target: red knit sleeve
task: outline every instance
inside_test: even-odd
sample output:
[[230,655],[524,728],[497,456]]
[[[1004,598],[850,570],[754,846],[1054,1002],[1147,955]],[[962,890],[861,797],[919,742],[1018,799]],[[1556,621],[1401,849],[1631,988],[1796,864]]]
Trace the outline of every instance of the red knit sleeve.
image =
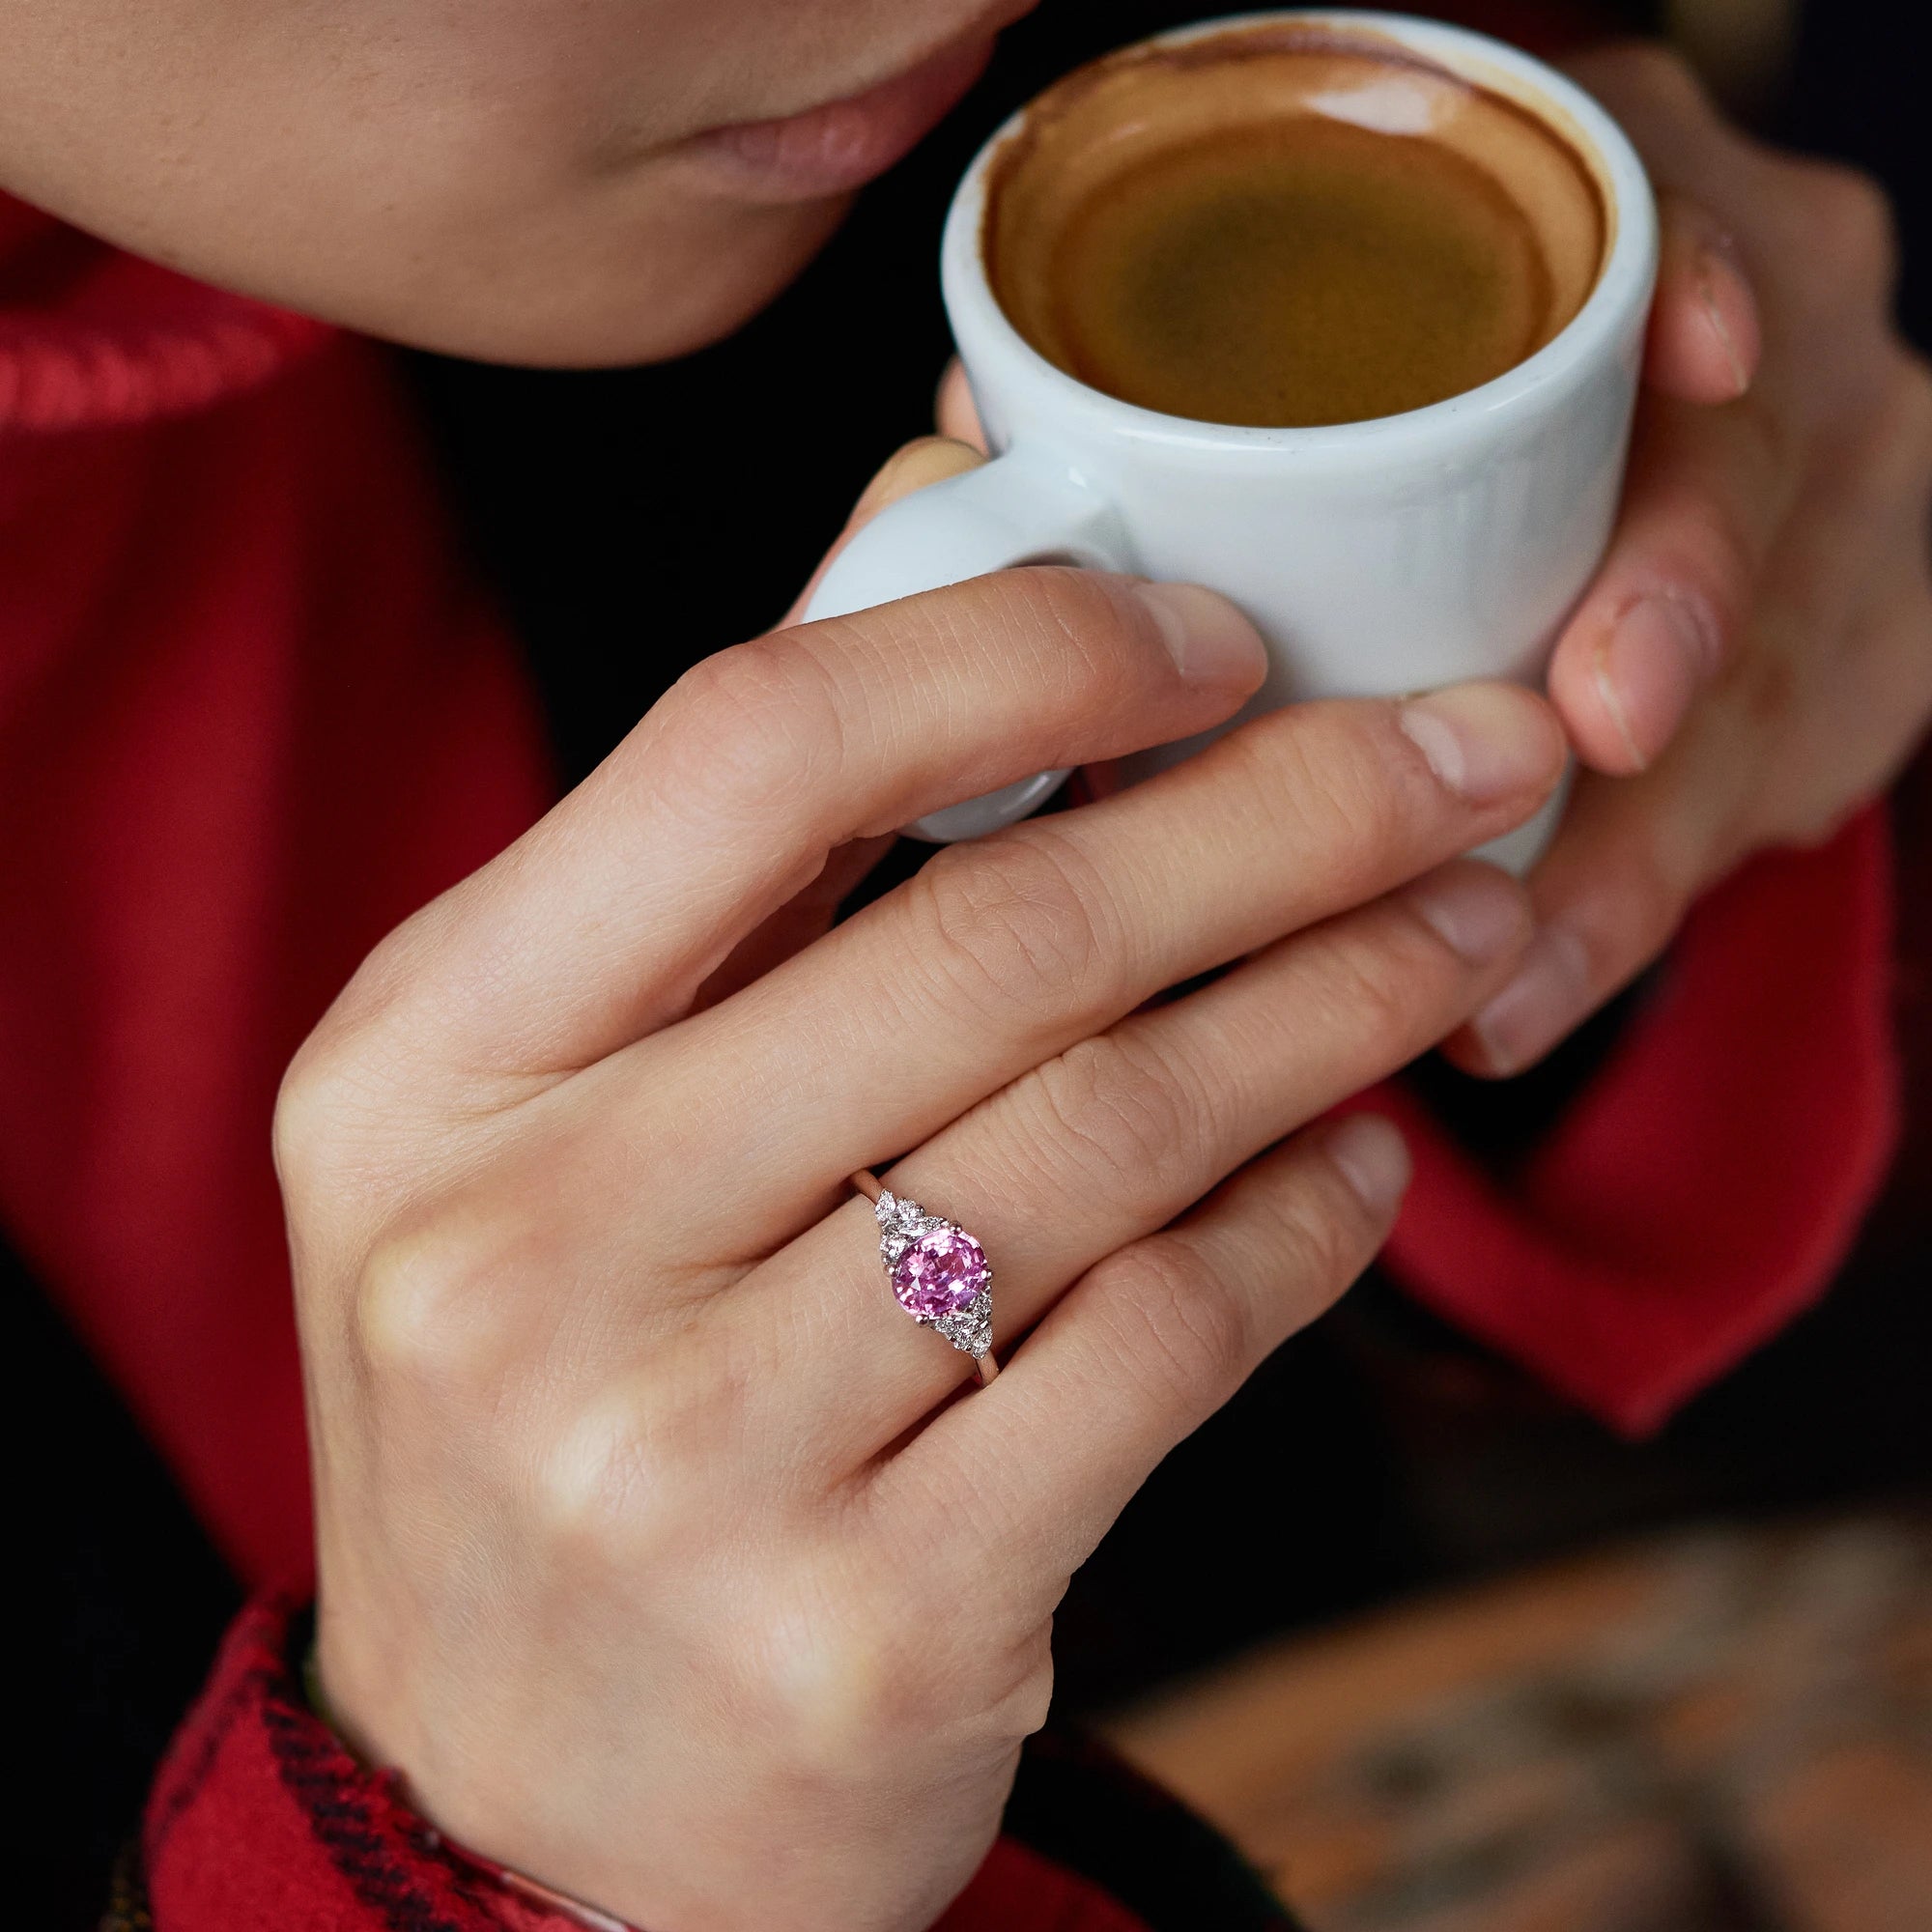
[[[497,1886],[440,1842],[435,1831],[404,1803],[394,1780],[361,1767],[306,1703],[289,1655],[295,1605],[265,1601],[250,1606],[232,1628],[202,1696],[175,1739],[151,1795],[141,1846],[148,1908],[156,1932],[579,1932],[573,1922],[532,1906]],[[1148,1932],[1147,1924],[1097,1885],[1004,1837],[935,1932]]]

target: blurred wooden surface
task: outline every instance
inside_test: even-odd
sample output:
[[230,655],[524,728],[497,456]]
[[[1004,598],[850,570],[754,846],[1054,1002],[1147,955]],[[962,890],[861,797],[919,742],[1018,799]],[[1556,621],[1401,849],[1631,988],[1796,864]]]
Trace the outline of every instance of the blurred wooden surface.
[[1487,1585],[1264,1652],[1117,1719],[1111,1742],[1228,1832],[1318,1932],[1932,1932],[1932,1520],[1899,1514],[1788,1528],[1694,1533]]

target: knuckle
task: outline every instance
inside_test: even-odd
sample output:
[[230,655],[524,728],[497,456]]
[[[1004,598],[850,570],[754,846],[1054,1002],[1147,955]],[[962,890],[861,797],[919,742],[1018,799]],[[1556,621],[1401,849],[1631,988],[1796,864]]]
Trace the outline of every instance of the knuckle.
[[544,1451],[535,1477],[535,1509],[549,1547],[607,1555],[639,1540],[643,1522],[657,1516],[672,1482],[638,1422],[636,1404],[627,1391],[611,1391],[577,1409]]
[[327,1057],[310,1041],[298,1053],[283,1075],[274,1105],[271,1127],[272,1155],[285,1194],[304,1190],[311,1177],[325,1165],[338,1130],[340,1100],[338,1081]]
[[1151,1177],[1166,1170],[1177,1151],[1203,1140],[1208,1127],[1207,1103],[1187,1073],[1128,1033],[1094,1037],[1037,1067],[1033,1077],[1035,1094],[1044,1118],[1042,1135],[1058,1162],[1075,1168],[1081,1184],[1103,1192],[1109,1199],[1144,1199]]
[[1104,1301],[1115,1324],[1115,1341],[1122,1371],[1148,1387],[1195,1402],[1236,1381],[1247,1372],[1259,1346],[1248,1305],[1227,1288],[1191,1243],[1170,1236],[1153,1236],[1121,1252],[1102,1264],[1106,1278]]
[[733,1629],[729,1647],[744,1673],[750,1699],[786,1738],[791,1750],[801,1762],[832,1771],[875,1758],[879,1749],[930,1734],[934,1724],[948,1719],[969,1661],[929,1615],[921,1615],[902,1585],[877,1579],[862,1566],[808,1561],[780,1587],[765,1594]]
[[390,1228],[370,1248],[355,1278],[351,1321],[355,1351],[363,1371],[379,1388],[445,1401],[469,1402],[482,1395],[497,1379],[505,1364],[506,1341],[499,1316],[506,1258],[495,1237],[473,1223],[468,1229],[440,1216],[430,1226]]
[[[1419,1034],[1428,1035],[1434,1017],[1427,995],[1429,986],[1455,959],[1445,943],[1412,911],[1403,923],[1403,943],[1391,944],[1387,931],[1340,927],[1327,935],[1323,967],[1308,993],[1320,1011],[1310,1015],[1312,1023],[1328,1027],[1328,1037],[1371,1041],[1378,1051],[1399,1050]],[[1460,985],[1467,970],[1457,963],[1454,981]]]
[[1419,815],[1440,797],[1438,788],[1418,780],[1414,756],[1389,756],[1396,708],[1350,706],[1289,707],[1270,713],[1226,741],[1245,763],[1242,790],[1264,811],[1274,837],[1306,854],[1311,865],[1329,860],[1354,877],[1367,868],[1376,872],[1413,843]]
[[311,1035],[292,1060],[279,1084],[271,1120],[270,1144],[276,1172],[289,1204],[352,1192],[357,1180],[358,1155],[384,1117],[387,1093],[376,1063],[375,1023],[350,1028],[332,1014]]
[[[295,1057],[280,1081],[270,1122],[270,1154],[292,1232],[305,1235],[371,1226],[404,1206],[420,1171],[422,1071],[405,1028],[382,1014],[344,1024],[331,1015]],[[413,1121],[401,1103],[408,1096],[419,1113]]]
[[1058,1006],[1093,987],[1118,953],[1117,923],[1100,875],[1070,842],[1045,828],[1027,826],[975,845],[952,846],[935,855],[909,883],[907,911],[916,927],[916,943],[905,951],[940,978],[944,994],[964,997],[974,1009],[1009,1015],[1047,1000]]
[[700,801],[707,815],[759,820],[794,809],[822,787],[843,759],[844,724],[837,679],[830,672],[825,647],[840,635],[837,623],[812,628],[816,636],[795,630],[739,644],[702,659],[680,677],[665,699],[654,754],[658,787],[668,801]]
[[635,1568],[695,1531],[702,1535],[711,1508],[716,1474],[728,1462],[730,1420],[749,1414],[755,1371],[718,1332],[692,1330],[679,1337],[640,1378],[629,1378],[577,1407],[549,1444],[536,1474],[536,1504],[549,1544],[612,1566]]
[[837,640],[837,655],[864,658],[882,678],[904,680],[909,658],[969,668],[971,680],[1025,691],[1035,716],[1074,719],[1099,696],[1117,696],[1129,673],[1143,666],[1157,636],[1151,614],[1117,580],[1098,572],[1044,563],[996,572],[903,601],[885,611],[863,612],[781,636]]

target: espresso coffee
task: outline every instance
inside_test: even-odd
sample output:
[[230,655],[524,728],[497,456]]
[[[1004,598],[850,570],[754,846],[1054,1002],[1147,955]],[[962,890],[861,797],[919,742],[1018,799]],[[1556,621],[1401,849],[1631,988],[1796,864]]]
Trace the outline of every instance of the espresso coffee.
[[1577,148],[1535,110],[1370,35],[1276,26],[1130,52],[1078,72],[1038,101],[994,169],[983,241],[991,285],[1010,321],[1039,353],[1084,384],[1146,409],[1220,424],[1306,427],[1389,416],[1465,392],[1508,371],[1555,337],[1586,300],[1608,248],[1605,194]]

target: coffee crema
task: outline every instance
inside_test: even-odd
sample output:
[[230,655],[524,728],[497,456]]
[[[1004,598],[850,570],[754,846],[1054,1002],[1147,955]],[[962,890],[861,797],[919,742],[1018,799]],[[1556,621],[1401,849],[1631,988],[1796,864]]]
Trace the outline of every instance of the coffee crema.
[[1608,247],[1605,194],[1577,150],[1531,109],[1371,35],[1278,26],[1231,31],[1175,46],[1134,49],[1075,72],[1039,99],[992,165],[982,241],[989,280],[1007,316],[1039,354],[1090,386],[1143,408],[1208,422],[1264,427],[1328,425],[1400,413],[1473,389],[1521,362],[1560,332],[1587,300]]

